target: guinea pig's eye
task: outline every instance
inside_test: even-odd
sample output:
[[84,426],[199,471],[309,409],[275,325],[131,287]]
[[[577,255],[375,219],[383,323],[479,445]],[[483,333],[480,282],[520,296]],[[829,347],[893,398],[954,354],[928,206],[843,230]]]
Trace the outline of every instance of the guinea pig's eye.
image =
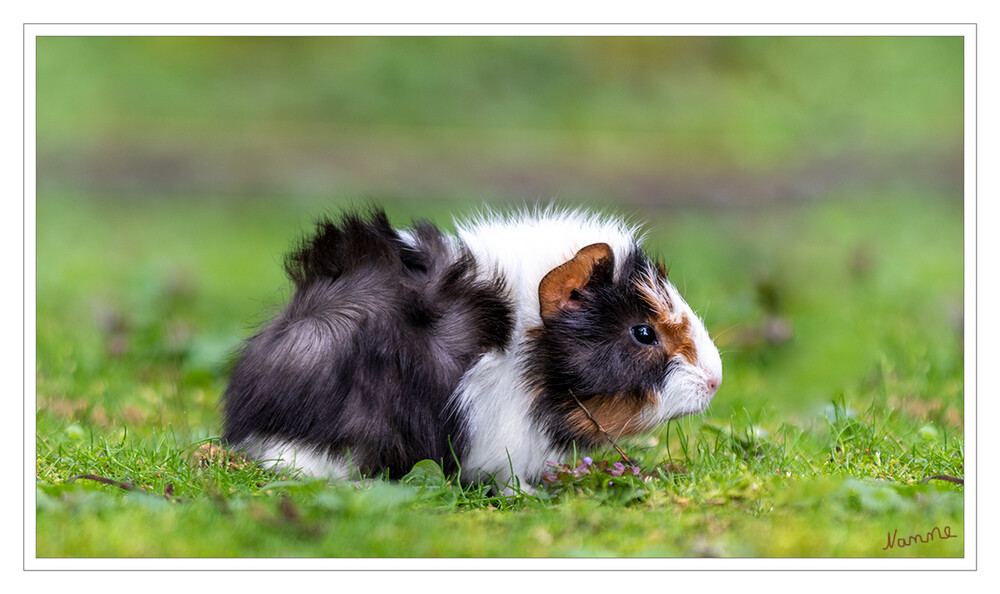
[[649,324],[641,324],[631,328],[631,333],[633,337],[639,344],[649,346],[658,343],[654,329]]

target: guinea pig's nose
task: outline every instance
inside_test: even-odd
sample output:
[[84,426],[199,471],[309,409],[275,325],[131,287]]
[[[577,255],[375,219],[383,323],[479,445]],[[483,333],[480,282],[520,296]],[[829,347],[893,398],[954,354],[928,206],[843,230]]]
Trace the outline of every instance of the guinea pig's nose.
[[706,385],[711,394],[714,395],[720,387],[721,383],[721,376],[714,374],[710,374],[706,381]]

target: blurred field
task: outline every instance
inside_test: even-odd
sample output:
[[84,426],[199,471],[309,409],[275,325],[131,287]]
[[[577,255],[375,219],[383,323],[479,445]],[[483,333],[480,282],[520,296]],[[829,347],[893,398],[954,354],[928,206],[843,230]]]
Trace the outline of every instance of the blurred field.
[[562,198],[636,204],[719,204],[813,197],[830,190],[876,182],[953,189],[961,182],[962,118],[962,42],[961,38],[876,37],[698,38],[76,38],[42,38],[38,44],[38,139],[41,188],[91,189],[100,193],[294,196],[448,197],[462,200]]
[[[962,487],[916,484],[931,474],[963,475],[963,363],[962,40],[958,38],[65,38],[38,40],[37,348],[38,553],[43,556],[357,555],[962,556],[961,540],[883,553],[886,530],[923,531],[948,523],[962,533]],[[230,352],[287,297],[281,256],[319,213],[370,200],[385,204],[397,225],[424,217],[444,225],[478,207],[553,200],[623,213],[646,223],[650,247],[668,259],[672,278],[707,323],[723,353],[724,383],[707,414],[627,444],[645,468],[680,459],[686,471],[634,485],[626,497],[608,485],[506,502],[440,482],[431,494],[384,483],[370,492],[295,483],[277,486],[255,472],[193,465],[190,453],[220,433],[217,405]],[[109,476],[161,495],[168,484],[181,503],[65,481],[81,472]],[[60,528],[83,513],[88,519],[71,535]],[[580,521],[594,525],[586,538],[569,528]],[[238,527],[221,519],[234,513],[246,521]],[[440,510],[458,511],[439,524]]]

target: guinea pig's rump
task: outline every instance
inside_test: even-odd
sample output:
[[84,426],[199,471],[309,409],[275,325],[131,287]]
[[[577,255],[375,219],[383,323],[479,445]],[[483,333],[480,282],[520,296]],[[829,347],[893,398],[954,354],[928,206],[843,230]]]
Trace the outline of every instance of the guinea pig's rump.
[[225,441],[251,456],[281,466],[293,463],[289,458],[332,461],[328,466],[318,462],[312,465],[339,471],[346,456],[361,472],[387,471],[398,478],[422,458],[436,459],[452,470],[462,447],[461,427],[445,407],[463,374],[484,351],[502,347],[510,339],[512,314],[499,282],[478,279],[475,262],[429,225],[418,226],[409,237],[402,237],[378,212],[367,219],[348,214],[339,221],[321,220],[317,234],[289,257],[286,266],[296,289],[283,311],[246,342],[234,368],[224,397]]

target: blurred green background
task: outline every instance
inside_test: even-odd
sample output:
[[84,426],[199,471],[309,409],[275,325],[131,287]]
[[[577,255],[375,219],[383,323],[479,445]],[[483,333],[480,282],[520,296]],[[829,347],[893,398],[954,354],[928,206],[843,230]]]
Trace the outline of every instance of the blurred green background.
[[144,195],[297,196],[457,197],[466,200],[561,198],[656,206],[665,204],[740,205],[750,201],[805,198],[848,186],[890,181],[955,190],[962,177],[962,38],[885,37],[483,38],[315,38],[64,37],[38,39],[37,56],[39,190],[67,189]]
[[648,223],[651,248],[669,261],[673,278],[707,322],[723,353],[726,380],[709,413],[725,418],[741,407],[780,418],[811,417],[835,396],[847,394],[865,402],[876,384],[890,404],[962,427],[963,39],[955,37],[589,37],[585,38],[361,37],[333,38],[46,37],[37,39],[38,396],[41,418],[113,427],[175,425],[202,436],[219,432],[215,403],[225,382],[224,363],[232,349],[287,296],[280,257],[317,214],[371,199],[385,204],[398,225],[423,217],[443,224],[480,206],[553,200],[617,211]]

